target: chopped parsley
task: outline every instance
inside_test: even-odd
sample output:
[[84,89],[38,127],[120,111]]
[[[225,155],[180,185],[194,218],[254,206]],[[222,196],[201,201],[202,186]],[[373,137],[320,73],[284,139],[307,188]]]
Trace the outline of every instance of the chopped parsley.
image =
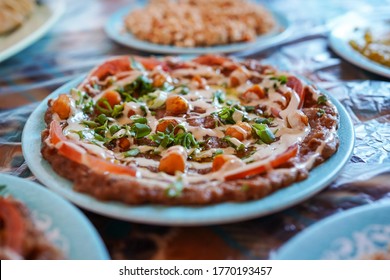
[[174,144],[174,138],[172,133],[156,132],[158,133],[149,136],[150,139],[160,146],[164,148],[168,148],[167,147],[172,145],[173,142]]
[[94,110],[94,103],[92,99],[87,102],[85,103],[84,104],[82,108],[83,113],[88,114],[92,114]]
[[137,139],[142,138],[150,134],[151,130],[151,129],[148,125],[141,123],[134,123],[131,127],[131,132],[132,136],[136,137]]
[[253,121],[257,124],[264,124],[271,125],[271,124],[273,120],[273,118],[257,118]]
[[218,90],[213,93],[213,102],[214,104],[217,103],[221,104],[225,102],[225,94],[222,90]]
[[174,182],[173,182],[170,184],[169,185],[165,192],[165,195],[168,197],[173,198],[177,197],[181,195],[184,187],[184,183],[183,182],[182,177],[180,177]]
[[138,115],[134,115],[130,117],[130,119],[133,123],[146,124],[147,124],[147,119],[145,117],[141,117]]
[[283,75],[275,77],[273,77],[270,78],[270,80],[274,80],[277,81],[282,85],[287,83],[287,76]]
[[233,115],[236,111],[240,111],[239,109],[234,106],[232,107],[224,107],[219,111],[212,114],[216,114],[220,120],[223,124],[234,124],[236,123],[234,119],[233,120]]
[[320,117],[321,117],[325,114],[325,110],[321,109],[320,108],[317,112],[317,116]]
[[154,91],[153,83],[152,82],[148,77],[144,75],[141,75],[131,83],[126,85],[123,87],[117,89],[117,90],[125,101],[126,102],[131,102],[129,101],[138,102],[137,98]]
[[121,129],[121,127],[115,124],[113,125],[109,128],[110,133],[112,136],[116,133]]
[[111,113],[110,112],[111,117],[116,118],[117,118],[122,115],[124,108],[124,104],[119,104],[121,105],[115,105]]
[[245,149],[245,145],[237,139],[233,137],[229,136],[225,136],[225,137],[221,139],[223,140],[229,144],[230,146],[234,148],[238,151],[246,150]]
[[179,133],[175,136],[174,141],[175,145],[180,145],[186,148],[186,149],[195,148],[199,147],[199,144],[191,133],[187,132],[181,132],[183,133]]
[[320,105],[324,105],[326,104],[328,100],[326,96],[324,95],[320,95],[317,100],[317,104]]
[[[180,145],[186,148],[187,149],[194,148],[198,148],[199,144],[195,138],[190,132],[186,132],[184,127],[180,125],[174,127],[171,125],[169,126],[168,126],[165,132],[158,132],[155,134],[149,136],[150,139],[160,146],[164,148],[166,148],[175,145]],[[179,129],[180,129],[178,133],[173,133],[178,130]]]
[[270,144],[276,140],[276,138],[273,132],[269,129],[268,125],[262,123],[258,124],[256,123],[252,125],[252,127],[255,133],[259,138],[261,141],[267,144]]
[[133,157],[137,156],[140,152],[141,151],[137,148],[133,148],[123,153],[124,156],[127,157]]
[[178,93],[182,95],[187,95],[190,91],[188,87],[188,86],[185,85],[181,85],[175,88],[176,89],[180,88],[180,91]]
[[141,71],[145,71],[145,69],[143,65],[141,63],[134,59],[134,57],[130,57],[130,65],[132,69]]

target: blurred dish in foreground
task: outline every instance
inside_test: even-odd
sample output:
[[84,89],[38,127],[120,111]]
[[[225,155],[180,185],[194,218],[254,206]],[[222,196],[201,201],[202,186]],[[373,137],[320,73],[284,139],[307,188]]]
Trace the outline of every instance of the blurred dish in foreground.
[[279,250],[274,257],[274,259],[345,259],[389,259],[390,237],[390,218],[389,214],[390,208],[390,203],[377,203],[358,207],[329,217],[315,224],[294,237]]
[[[0,259],[27,259],[31,260],[44,259],[63,259],[64,257],[62,252],[51,243],[42,231],[38,229],[36,224],[33,220],[30,212],[21,201],[16,200],[10,196],[0,196],[0,220],[1,222],[0,233],[2,237],[0,240]],[[1,186],[1,191],[5,191],[7,187],[5,184]]]
[[[59,0],[55,1],[46,1],[36,7],[33,12],[24,22],[20,27],[8,33],[6,33],[0,36],[0,62],[18,53],[29,46],[34,43],[44,35],[54,24],[62,14],[65,9],[64,0]],[[3,23],[0,18],[1,25]]]
[[353,13],[347,15],[339,21],[338,25],[330,32],[329,41],[330,45],[336,53],[351,63],[357,66],[374,73],[390,78],[390,32],[390,9],[378,10],[380,11],[359,14]]
[[107,259],[108,255],[104,245],[93,226],[79,210],[65,200],[41,186],[28,180],[4,174],[0,174],[0,183],[1,187],[0,196],[1,217],[0,230],[0,246],[1,244],[0,254],[2,259],[16,258],[39,259]]
[[[290,33],[290,24],[286,17],[274,11],[258,8],[258,14],[265,14],[261,19],[256,20],[257,16],[247,17],[247,20],[240,21],[242,14],[230,15],[235,20],[228,22],[221,22],[216,18],[204,17],[209,19],[199,20],[198,24],[193,24],[189,22],[194,19],[195,15],[190,16],[185,14],[179,16],[188,19],[187,23],[184,22],[178,25],[174,23],[176,20],[172,18],[169,19],[161,18],[159,14],[149,10],[157,19],[151,22],[149,18],[143,17],[140,9],[146,7],[141,4],[133,4],[129,6],[121,9],[110,17],[105,27],[106,32],[110,38],[123,45],[144,51],[156,53],[190,54],[213,53],[229,53],[252,49],[260,50],[274,45],[288,37]],[[236,13],[235,9],[226,9],[226,17],[230,13]],[[216,24],[217,27],[206,28],[206,24]],[[134,34],[128,31],[126,24],[131,27]],[[229,5],[236,5],[234,1],[228,1]],[[135,20],[139,17],[143,19],[141,21]],[[129,16],[133,11],[135,16]],[[167,27],[167,32],[161,29]],[[241,10],[244,15],[247,11]],[[214,13],[216,9],[210,9]],[[226,2],[223,0],[216,3]],[[166,11],[167,14],[173,11]],[[202,17],[199,13],[197,17]],[[198,3],[194,1],[190,3]],[[261,26],[256,26],[260,23]]]

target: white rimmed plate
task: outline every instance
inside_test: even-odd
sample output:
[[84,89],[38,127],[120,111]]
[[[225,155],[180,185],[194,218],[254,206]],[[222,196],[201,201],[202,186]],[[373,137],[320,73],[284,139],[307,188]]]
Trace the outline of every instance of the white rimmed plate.
[[10,33],[0,36],[0,62],[18,53],[37,41],[53,26],[63,13],[65,9],[65,4],[63,0],[57,0],[55,1],[44,1],[43,4],[37,6],[37,7],[27,20],[18,28]]
[[22,137],[23,154],[30,169],[41,182],[53,190],[81,207],[100,214],[124,220],[150,224],[169,225],[196,225],[219,224],[244,220],[264,216],[284,209],[303,201],[321,190],[335,179],[352,154],[354,143],[354,132],[352,122],[346,111],[339,101],[327,94],[329,98],[336,106],[339,112],[340,118],[338,133],[340,144],[338,151],[327,161],[310,172],[309,178],[278,191],[262,199],[258,200],[239,203],[223,203],[198,207],[149,205],[133,206],[117,202],[100,201],[88,195],[77,192],[72,189],[72,183],[56,174],[49,163],[43,159],[40,152],[41,144],[41,132],[45,127],[44,118],[48,99],[57,97],[60,93],[67,92],[81,82],[82,77],[59,88],[44,100],[30,116],[25,126]]
[[389,254],[390,246],[390,201],[384,201],[355,208],[329,217],[309,227],[286,243],[272,258],[286,260],[299,259],[303,260],[326,259],[336,259],[340,260],[355,259],[370,259],[376,254],[381,253],[385,253]]
[[337,25],[336,24],[329,36],[329,43],[332,49],[340,56],[351,63],[368,71],[390,78],[390,68],[375,62],[369,59],[352,48],[349,43],[350,40],[358,40],[363,38],[365,30],[375,28],[381,28],[390,30],[390,8],[386,8],[379,10],[371,11],[364,13],[356,13],[348,14],[345,18],[341,18]]
[[146,41],[140,40],[127,31],[124,25],[124,19],[128,13],[137,8],[142,7],[146,3],[135,3],[117,11],[110,17],[105,26],[105,30],[108,36],[113,40],[123,45],[146,52],[172,54],[195,54],[218,53],[231,53],[254,48],[259,51],[267,48],[285,40],[291,33],[290,23],[285,16],[275,11],[269,10],[275,18],[276,22],[275,28],[266,34],[257,37],[256,41],[206,47],[192,47],[190,48],[171,46],[151,43]]
[[86,259],[96,260],[109,258],[106,248],[96,230],[82,212],[58,195],[35,183],[28,180],[17,177],[4,174],[0,174],[0,185],[5,185],[5,188],[0,195],[10,195],[24,204],[28,208],[38,227],[45,232],[49,240],[58,246],[64,253],[66,258],[75,260]]

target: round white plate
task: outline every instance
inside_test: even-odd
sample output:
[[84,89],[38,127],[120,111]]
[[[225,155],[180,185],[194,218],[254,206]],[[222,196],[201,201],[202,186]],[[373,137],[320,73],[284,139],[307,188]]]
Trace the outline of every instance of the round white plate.
[[350,39],[359,39],[363,37],[364,33],[367,28],[372,28],[376,26],[386,25],[388,30],[390,30],[390,9],[384,9],[378,11],[359,14],[354,13],[347,16],[339,22],[331,32],[329,38],[329,42],[332,49],[340,56],[351,63],[368,71],[390,78],[390,68],[375,62],[367,58],[354,49],[349,44]]
[[123,45],[146,52],[172,54],[190,54],[231,53],[253,48],[259,51],[274,45],[282,41],[290,35],[291,29],[290,23],[285,16],[277,12],[270,10],[276,20],[277,26],[268,33],[264,35],[258,36],[256,40],[252,42],[237,43],[225,45],[221,45],[206,47],[193,47],[189,48],[172,46],[156,44],[140,40],[127,31],[124,25],[124,19],[131,10],[141,7],[146,4],[135,3],[127,7],[122,8],[116,12],[110,17],[105,26],[105,30],[108,36],[115,41]]
[[377,253],[389,253],[390,247],[390,203],[385,201],[354,208],[329,217],[313,225],[294,237],[278,250],[273,259],[287,260],[298,259],[304,260],[327,259],[368,259]]
[[17,29],[5,35],[0,35],[0,62],[18,53],[38,40],[51,28],[64,12],[65,8],[65,4],[63,0],[57,0],[55,1],[46,1],[39,5],[26,21]]
[[0,174],[0,185],[6,185],[5,189],[1,191],[0,195],[10,195],[24,204],[29,210],[35,222],[41,230],[45,232],[49,240],[58,246],[64,253],[67,259],[79,260],[83,259],[87,260],[110,259],[104,244],[101,239],[96,230],[83,213],[71,204],[56,194],[37,184],[28,180],[4,174]]
[[64,92],[69,92],[71,88],[76,87],[84,78],[79,78],[59,88],[44,100],[30,116],[25,126],[22,137],[23,154],[30,169],[41,182],[58,193],[81,207],[103,215],[125,220],[143,223],[165,225],[196,225],[219,224],[240,221],[267,215],[281,210],[303,201],[321,190],[334,180],[352,154],[354,142],[354,132],[352,122],[343,106],[334,98],[328,94],[329,99],[336,105],[340,115],[340,122],[338,133],[340,140],[339,150],[329,160],[312,170],[308,179],[280,190],[265,198],[258,200],[240,203],[223,203],[198,207],[182,206],[167,206],[153,205],[131,206],[116,202],[110,202],[100,201],[88,195],[77,192],[72,189],[72,183],[68,180],[61,177],[55,173],[48,162],[42,158],[40,151],[41,145],[41,132],[45,127],[44,118],[48,99],[53,98]]

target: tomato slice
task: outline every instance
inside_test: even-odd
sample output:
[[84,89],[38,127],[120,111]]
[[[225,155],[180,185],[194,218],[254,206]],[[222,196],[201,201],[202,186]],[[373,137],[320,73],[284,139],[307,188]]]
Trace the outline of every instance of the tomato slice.
[[55,145],[60,142],[63,141],[67,141],[67,138],[63,135],[61,126],[60,125],[58,121],[52,121],[49,126],[49,131],[50,139],[51,143]]
[[265,164],[257,166],[251,169],[239,172],[229,175],[225,177],[225,180],[233,180],[245,178],[251,176],[258,175],[263,173],[266,172],[269,167],[275,168],[283,164],[296,155],[298,151],[298,145],[296,144],[292,146],[291,146],[284,152],[280,154],[275,158],[271,160]]
[[286,86],[292,88],[298,95],[300,99],[300,103],[299,104],[298,109],[302,108],[304,101],[304,88],[302,83],[297,77],[293,76],[288,76]]
[[105,160],[89,154],[85,155],[86,160],[85,160],[87,165],[91,167],[92,169],[101,173],[111,173],[121,175],[126,175],[135,176],[138,174],[137,173],[136,169],[128,166],[123,165],[119,165],[114,163],[109,162]]
[[71,160],[80,164],[84,164],[88,166],[94,170],[102,173],[106,172],[111,173],[125,175],[136,176],[136,169],[128,166],[120,165],[112,163],[100,158],[93,155],[88,154],[85,150],[76,143],[68,139],[63,135],[61,125],[56,121],[52,121],[50,124],[50,129],[51,143],[55,145],[59,144],[57,148],[59,154]]
[[12,250],[21,255],[23,250],[23,240],[25,240],[26,234],[26,226],[19,210],[15,205],[6,198],[0,197],[0,219],[3,224],[3,229],[4,243],[5,247],[11,248]]
[[107,76],[111,76],[117,74],[118,72],[127,71],[131,70],[131,68],[129,56],[118,56],[106,61],[102,64],[93,69],[90,74],[89,77],[95,76],[100,80],[104,80]]
[[230,61],[232,60],[226,57],[215,55],[203,55],[193,59],[194,62],[205,65],[211,66],[218,65],[218,66],[228,61]]

